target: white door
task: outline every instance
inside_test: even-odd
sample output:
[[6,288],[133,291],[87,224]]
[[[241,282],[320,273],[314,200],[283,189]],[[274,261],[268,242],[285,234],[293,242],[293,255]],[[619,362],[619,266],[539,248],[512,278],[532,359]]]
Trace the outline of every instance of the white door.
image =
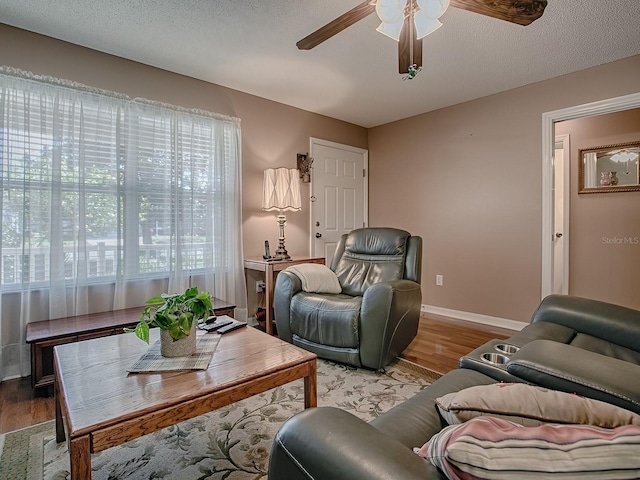
[[330,266],[337,243],[342,235],[356,228],[361,228],[367,225],[367,171],[368,151],[358,148],[318,139],[311,138],[310,155],[313,159],[311,178],[311,256],[325,256],[326,264]]
[[553,251],[553,293],[560,294],[568,294],[569,257],[568,246],[569,184],[569,135],[558,135],[556,139],[554,153],[554,233],[553,240],[554,244]]

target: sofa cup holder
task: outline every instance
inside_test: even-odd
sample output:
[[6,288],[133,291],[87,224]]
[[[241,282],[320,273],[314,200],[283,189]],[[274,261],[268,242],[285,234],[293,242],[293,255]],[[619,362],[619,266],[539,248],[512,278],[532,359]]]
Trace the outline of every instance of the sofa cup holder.
[[503,354],[499,353],[483,353],[480,357],[482,361],[492,365],[501,367],[505,367],[509,361],[509,357]]
[[512,355],[518,351],[519,347],[518,346],[502,343],[501,344],[497,344],[494,348],[501,354],[508,356]]

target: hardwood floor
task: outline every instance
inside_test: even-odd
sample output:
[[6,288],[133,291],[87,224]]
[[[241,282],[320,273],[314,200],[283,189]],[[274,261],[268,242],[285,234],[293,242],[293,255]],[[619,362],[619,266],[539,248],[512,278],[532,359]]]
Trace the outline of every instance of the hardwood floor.
[[400,357],[426,367],[433,371],[443,374],[457,368],[459,358],[492,339],[505,339],[514,334],[512,330],[442,317],[431,316],[427,318],[423,316],[420,320],[418,335]]
[[[515,332],[510,330],[473,323],[433,316],[427,318],[423,316],[420,321],[418,335],[401,356],[406,359],[440,373],[444,373],[457,368],[458,359],[489,340],[496,338],[507,338]],[[53,419],[55,415],[53,397],[41,396],[31,388],[30,377],[19,379],[0,382],[0,434],[22,428]]]
[[54,419],[55,415],[53,397],[47,397],[34,391],[31,387],[30,377],[24,377],[20,379],[10,380],[0,383],[0,433],[3,433],[23,428],[40,423],[45,421]]

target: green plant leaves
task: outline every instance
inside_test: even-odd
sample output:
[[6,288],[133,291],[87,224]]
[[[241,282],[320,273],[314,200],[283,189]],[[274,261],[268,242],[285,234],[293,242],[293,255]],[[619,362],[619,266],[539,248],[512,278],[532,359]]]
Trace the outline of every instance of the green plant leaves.
[[163,295],[163,296],[154,297],[150,299],[148,299],[145,303],[145,305],[155,305],[163,303],[165,299],[164,294]]
[[149,326],[145,321],[141,321],[136,325],[135,329],[135,333],[139,338],[147,343],[149,343]]
[[182,294],[169,294],[165,293],[147,300],[139,322],[134,331],[141,340],[149,343],[149,326],[154,326],[170,332],[171,337],[176,341],[189,335],[193,321],[198,322],[208,316],[212,310],[212,301],[210,292],[199,292],[197,287],[191,287]]

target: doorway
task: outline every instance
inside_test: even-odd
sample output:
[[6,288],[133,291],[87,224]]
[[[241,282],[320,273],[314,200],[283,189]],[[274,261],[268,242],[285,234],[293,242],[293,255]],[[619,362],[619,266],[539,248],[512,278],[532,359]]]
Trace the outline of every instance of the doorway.
[[555,235],[554,212],[555,205],[554,190],[555,123],[562,121],[616,112],[640,107],[640,92],[628,95],[544,113],[542,117],[542,163],[543,173],[542,178],[543,182],[542,189],[542,215],[543,219],[542,232],[542,265],[541,296],[542,298],[554,292],[554,257],[553,252]]
[[342,235],[354,229],[366,226],[368,209],[367,184],[368,151],[363,149],[311,137],[310,155],[313,159],[311,179],[311,229],[311,254],[315,257],[325,257],[327,266],[331,264],[337,243]]

